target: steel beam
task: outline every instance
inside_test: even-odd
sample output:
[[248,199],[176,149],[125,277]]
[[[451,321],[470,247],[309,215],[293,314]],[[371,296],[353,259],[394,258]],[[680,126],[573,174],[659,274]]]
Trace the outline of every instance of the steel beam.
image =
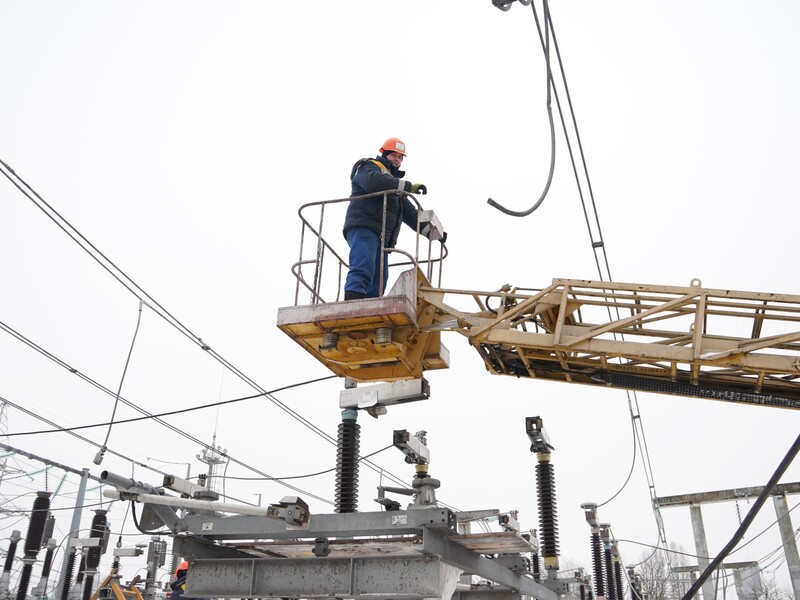
[[210,540],[298,539],[324,537],[334,537],[417,534],[421,533],[423,527],[436,528],[456,532],[456,515],[450,510],[438,507],[431,507],[401,511],[364,512],[335,514],[319,514],[311,515],[307,524],[302,526],[294,526],[277,520],[251,516],[234,516],[222,517],[206,515],[187,515],[184,519],[188,532]]
[[406,557],[369,557],[335,558],[199,560],[192,562],[185,593],[191,597],[263,598],[281,597],[290,598],[322,598],[343,597],[355,599],[372,599],[397,598],[411,600],[441,596],[440,570],[447,565],[434,556],[410,556]]
[[[763,487],[758,486],[754,487],[739,488],[679,495],[660,497],[655,500],[661,508],[679,506],[697,505],[718,502],[740,500],[748,498],[755,498],[759,496],[763,490]],[[796,494],[800,493],[800,482],[791,482],[793,483],[778,484],[773,491],[772,496]]]

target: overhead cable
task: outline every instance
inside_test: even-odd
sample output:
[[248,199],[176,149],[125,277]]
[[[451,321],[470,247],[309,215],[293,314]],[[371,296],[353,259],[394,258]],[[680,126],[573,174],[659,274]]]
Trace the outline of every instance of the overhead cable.
[[[337,467],[332,467],[332,468],[308,474],[282,477],[257,478],[229,476],[225,475],[225,479],[249,481],[259,481],[270,480],[279,481],[314,477],[336,471]],[[365,459],[380,453],[388,449],[393,447],[393,443],[389,445],[366,455],[357,457],[358,462],[364,461]]]
[[[544,36],[534,2],[532,8],[542,49],[545,54],[549,52],[546,33],[550,31],[564,90],[582,168],[582,174],[585,179],[594,222],[593,229],[575,157],[557,88],[553,85],[553,95],[556,101],[581,204],[600,281],[613,281],[612,277],[601,226],[590,178],[585,154],[574,109],[551,13],[545,3],[545,34]],[[643,423],[638,405],[638,397],[635,390],[626,390],[631,418],[641,452],[642,459],[650,495],[652,507],[661,542],[666,546],[667,542],[662,518],[658,504],[654,477],[647,447]],[[598,236],[595,240],[595,229]],[[616,315],[619,319],[619,308]]]
[[[5,323],[0,322],[0,328],[24,343],[107,394],[114,396],[114,392],[97,382],[39,346]],[[125,404],[146,416],[145,418],[152,419],[202,447],[211,450],[215,450],[213,447],[147,411],[120,396],[120,400]],[[6,401],[8,405],[47,423],[58,431],[68,433],[99,448],[99,444],[75,433],[71,429],[63,427],[36,414],[0,396],[0,401]],[[293,384],[251,396],[254,398],[295,387],[328,379],[335,376],[326,376],[299,384]],[[244,468],[268,478],[271,476],[262,471],[230,456],[226,452],[225,457]],[[121,457],[137,465],[161,474],[166,473],[147,464],[139,462],[109,450],[113,454]],[[286,487],[332,504],[330,500],[325,499],[290,485],[281,483]],[[229,401],[234,402],[251,398],[246,397]],[[404,483],[399,478],[393,476],[395,482]],[[369,461],[365,461],[366,464],[373,465]],[[207,406],[215,406],[215,402]]]
[[[254,389],[260,392],[276,406],[334,446],[338,443],[336,439],[282,402],[218,353],[166,309],[97,248],[43,198],[5,162],[0,158],[1,171],[4,176],[93,259],[139,300],[147,299],[145,304],[159,316],[226,368]],[[377,472],[383,472],[395,482],[402,483],[400,478],[382,469],[370,461],[366,461],[367,466]]]
[[120,398],[121,390],[128,368],[135,343],[141,322],[143,301],[139,300],[138,315],[136,326],[127,357],[121,378],[118,390],[116,395],[111,417],[105,439],[100,450],[95,457],[93,461],[95,465],[101,465],[103,458],[111,432]]

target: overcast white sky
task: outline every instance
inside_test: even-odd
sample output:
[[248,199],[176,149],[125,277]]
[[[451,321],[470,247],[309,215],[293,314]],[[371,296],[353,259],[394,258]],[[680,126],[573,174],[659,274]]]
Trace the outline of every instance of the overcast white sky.
[[[400,136],[408,145],[408,178],[428,185],[424,205],[436,210],[449,234],[445,286],[493,291],[505,283],[536,289],[556,278],[598,278],[564,140],[559,134],[555,180],[543,207],[526,219],[512,219],[485,205],[488,196],[521,211],[537,198],[547,176],[549,141],[544,99],[544,65],[530,8],[493,9],[490,0],[143,2],[1,1],[0,50],[4,58],[0,99],[0,156],[89,240],[203,340],[264,388],[272,389],[325,376],[328,372],[275,327],[277,308],[292,304],[300,223],[296,211],[303,202],[348,196],[350,167],[357,158],[374,155],[385,137]],[[800,44],[795,31],[800,9],[793,1],[552,2],[553,17],[581,134],[614,280],[684,286],[696,276],[708,287],[800,294],[796,265]],[[524,430],[525,416],[542,415],[553,442],[563,563],[590,567],[589,532],[578,504],[613,497],[627,477],[634,449],[626,393],[492,377],[461,337],[444,339],[452,353],[451,369],[430,374],[433,398],[425,404],[400,406],[379,420],[360,417],[362,454],[388,446],[393,429],[428,430],[432,475],[442,480],[439,498],[461,509],[517,509],[524,528],[538,528],[533,457]],[[135,328],[139,303],[4,178],[0,182],[0,320],[96,381],[116,391]],[[795,412],[675,397],[638,395],[657,492],[668,495],[765,484],[797,435],[800,420]],[[153,413],[249,395],[254,391],[145,308],[122,396]],[[335,448],[264,399],[249,401],[169,419],[193,437],[216,441],[238,460],[276,476],[300,475],[335,466]],[[113,400],[4,333],[0,337],[0,395],[66,427],[109,420]],[[109,447],[141,463],[188,462],[197,474],[199,445],[157,424],[140,423],[114,428]],[[626,488],[599,512],[619,538],[653,545],[658,537],[641,461]],[[341,381],[333,380],[277,394],[279,399],[335,438]],[[8,437],[9,444],[99,474],[93,447],[64,434]],[[739,526],[734,504],[704,508],[710,551],[715,555]],[[225,492],[244,501],[275,502],[289,491],[274,483],[229,480]],[[687,509],[663,510],[668,540],[694,551]],[[733,557],[738,561],[761,559],[781,544],[776,526]],[[158,485],[159,476],[108,454],[102,467]],[[48,428],[43,423],[9,407],[6,420],[11,433]],[[359,510],[371,510],[378,475],[362,467]],[[374,461],[409,481],[413,474],[398,452],[386,451]],[[333,500],[333,476],[299,480],[306,491]],[[112,531],[136,532],[121,505],[111,512]],[[4,481],[4,497],[42,489],[40,478],[17,488]],[[620,546],[625,563],[637,562],[646,547],[626,542]],[[770,525],[776,518],[770,502],[746,539]],[[3,537],[28,525],[11,518],[0,521]],[[782,481],[800,481],[800,465],[792,465]],[[331,512],[331,505],[312,499],[312,512]],[[228,476],[255,476],[232,463]],[[105,429],[82,434],[101,443]],[[134,562],[122,572],[128,578],[141,566]],[[116,418],[137,416],[123,406]],[[785,564],[776,575],[787,586]],[[70,521],[59,515],[62,536]],[[147,539],[131,535],[125,545]]]

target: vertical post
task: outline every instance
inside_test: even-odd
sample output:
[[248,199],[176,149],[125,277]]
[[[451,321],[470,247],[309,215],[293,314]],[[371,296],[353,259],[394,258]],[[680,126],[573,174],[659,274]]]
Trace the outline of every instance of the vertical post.
[[384,192],[383,199],[383,203],[382,222],[380,240],[379,274],[379,296],[383,296],[384,290],[387,283],[384,274],[386,262],[389,258],[385,252],[386,236],[386,221],[388,202],[388,194]]
[[[691,521],[695,542],[695,551],[698,557],[698,564],[701,574],[709,566],[710,562],[701,509],[699,505],[689,504]],[[714,586],[710,576],[702,585],[703,600],[714,600]]]
[[64,549],[64,558],[57,588],[58,592],[57,597],[61,598],[65,598],[64,589],[70,585],[70,582],[65,580],[65,575],[69,570],[70,574],[72,570],[67,568],[70,558],[72,546],[72,540],[79,537],[80,522],[82,514],[82,508],[84,504],[86,490],[89,474],[89,468],[83,468],[71,524],[69,536],[67,538]]
[[741,599],[745,599],[745,592],[742,577],[741,569],[735,569],[733,573],[734,577],[734,582],[737,598]]
[[785,494],[773,495],[773,501],[778,519],[778,523],[788,567],[793,591],[795,598],[800,598],[800,558],[789,513]]

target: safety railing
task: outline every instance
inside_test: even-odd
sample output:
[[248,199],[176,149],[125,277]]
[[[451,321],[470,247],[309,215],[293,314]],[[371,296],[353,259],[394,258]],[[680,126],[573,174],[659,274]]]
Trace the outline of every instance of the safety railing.
[[[434,212],[424,210],[414,195],[397,190],[390,190],[361,196],[311,202],[301,206],[298,211],[301,222],[300,249],[298,259],[292,266],[291,270],[296,279],[294,304],[320,304],[341,300],[345,278],[349,269],[348,259],[349,249],[342,232],[346,209],[350,202],[359,202],[382,196],[382,208],[380,290],[387,287],[383,277],[383,261],[389,261],[391,256],[398,256],[397,261],[387,263],[391,276],[398,268],[409,267],[420,268],[432,285],[441,286],[442,264],[448,253],[445,243],[439,243],[444,232]],[[389,199],[391,195],[407,196],[419,211],[413,252],[387,246],[386,218]],[[431,223],[430,238],[421,234],[421,223]],[[309,292],[309,302],[302,302],[300,295],[305,292]],[[331,220],[334,224],[335,229],[330,229]]]

